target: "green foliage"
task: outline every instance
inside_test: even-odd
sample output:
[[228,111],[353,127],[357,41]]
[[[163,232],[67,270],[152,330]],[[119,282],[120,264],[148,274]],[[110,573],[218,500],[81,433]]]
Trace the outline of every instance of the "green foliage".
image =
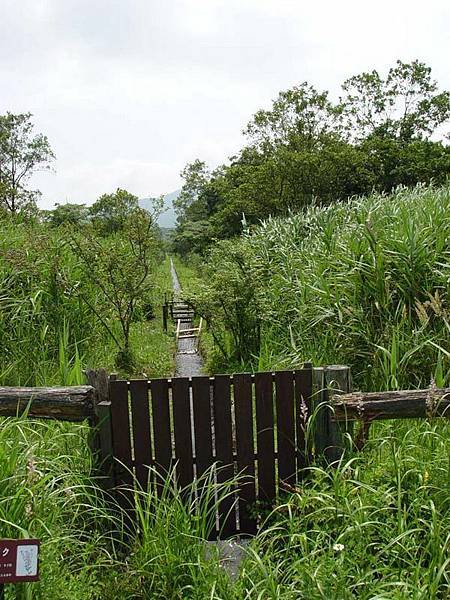
[[[106,261],[113,246],[121,259],[114,266],[124,268],[121,275],[114,275],[122,286],[121,298],[124,307],[128,297],[133,305],[129,333],[130,345],[135,361],[134,368],[120,369],[124,375],[144,371],[148,374],[171,374],[173,366],[173,341],[161,331],[161,304],[165,292],[171,289],[169,262],[162,264],[159,241],[153,233],[142,242],[150,253],[148,267],[149,277],[138,290],[125,287],[136,285],[137,277],[143,275],[145,268],[141,267],[130,273],[130,266],[135,266],[139,256],[139,236],[146,236],[145,220],[125,238],[121,239],[120,234],[100,238],[86,225],[84,242],[90,238],[93,248],[99,249],[99,255],[88,254],[91,260],[87,266],[72,249],[69,240],[74,236],[82,236],[81,232],[63,227],[54,228],[42,223],[29,221],[21,222],[10,217],[0,222],[0,338],[3,346],[0,355],[0,385],[45,385],[80,382],[82,368],[104,367],[114,371],[114,356],[118,351],[108,329],[121,341],[121,330],[115,312],[93,279],[93,274],[101,268],[100,259]],[[145,308],[152,305],[156,318],[147,323]],[[131,253],[130,264],[126,262]],[[131,251],[136,248],[136,257]]]
[[259,352],[260,340],[261,321],[257,298],[258,288],[251,271],[248,267],[249,262],[252,258],[248,248],[230,241],[223,241],[211,251],[210,260],[204,271],[202,279],[198,281],[194,289],[191,288],[186,297],[198,314],[208,322],[210,332],[223,357],[232,362],[249,362],[253,356]]
[[344,94],[338,107],[344,128],[350,137],[358,139],[365,139],[374,135],[398,139],[404,142],[410,142],[416,139],[427,139],[438,127],[447,122],[450,116],[450,93],[446,91],[438,93],[437,83],[431,77],[431,68],[416,60],[408,64],[398,60],[395,67],[390,69],[386,78],[382,78],[376,70],[360,74],[345,81],[342,87]]
[[246,600],[253,598],[293,599],[412,598],[423,600],[444,598],[450,584],[449,544],[450,510],[448,491],[449,424],[443,419],[418,422],[377,423],[365,451],[330,470],[314,467],[302,485],[288,495],[281,496],[267,515],[262,531],[243,549],[244,559],[237,577],[233,581],[222,566],[219,550],[206,544],[215,505],[232,490],[234,482],[217,485],[212,471],[186,490],[173,491],[171,474],[161,481],[162,492],[158,498],[152,489],[146,494],[137,485],[134,496],[138,532],[124,537],[124,515],[107,503],[89,476],[91,463],[87,448],[87,427],[78,425],[28,421],[23,418],[3,420],[0,435],[0,531],[2,536],[36,536],[42,540],[41,582],[13,590],[19,598],[106,600],[181,598],[185,599]]
[[36,208],[35,200],[39,192],[28,190],[25,185],[35,170],[50,169],[51,161],[55,158],[46,136],[39,134],[32,136],[33,126],[30,113],[16,115],[8,112],[4,115],[0,115],[0,206],[8,212],[15,213],[20,211],[35,212]]
[[[98,349],[105,338],[99,324],[91,319],[87,306],[80,301],[79,294],[84,293],[94,305],[99,303],[89,281],[85,279],[77,261],[63,236],[45,226],[34,223],[20,223],[12,219],[3,222],[0,227],[0,337],[2,341],[2,351],[0,355],[0,380],[3,385],[40,385],[59,381],[60,365],[65,364],[64,373],[68,373],[88,351],[92,341],[98,339]],[[95,355],[91,350],[90,359]]]
[[133,369],[134,361],[133,351],[130,347],[130,329],[139,304],[144,304],[151,291],[151,276],[161,258],[157,233],[152,220],[146,211],[138,209],[131,212],[122,222],[121,229],[103,239],[96,234],[96,228],[85,228],[80,234],[73,229],[70,241],[72,249],[79,260],[85,275],[97,289],[107,309],[112,311],[120,326],[120,335],[116,332],[102,316],[92,302],[84,296],[80,296],[92,312],[101,322],[118,347],[116,366],[129,372]]
[[385,78],[375,71],[350,78],[342,86],[343,95],[339,102],[333,104],[327,94],[305,83],[281,92],[270,109],[257,111],[246,128],[247,145],[228,163],[211,172],[203,161],[197,160],[187,165],[181,174],[185,181],[177,205],[178,224],[173,240],[173,250],[185,256],[191,253],[204,254],[215,239],[231,237],[242,232],[242,215],[250,225],[269,217],[297,212],[313,204],[325,205],[357,195],[369,194],[374,191],[389,192],[399,185],[413,186],[419,183],[445,184],[450,172],[450,150],[448,146],[431,139],[431,134],[442,131],[450,116],[450,95],[448,91],[439,92],[429,67],[417,61],[408,64],[398,61]]
[[134,213],[139,209],[138,198],[125,190],[118,188],[116,192],[109,194],[104,194],[94,203],[90,209],[90,213],[94,226],[103,234],[110,234],[122,230],[127,220]]
[[[420,187],[412,191],[400,190],[391,196],[376,195],[323,208],[311,207],[305,213],[283,219],[270,219],[239,240],[221,242],[212,252],[202,275],[202,284],[190,292],[199,311],[209,318],[220,349],[226,356],[224,336],[231,333],[233,344],[232,360],[238,357],[254,369],[258,362],[258,356],[270,350],[272,366],[296,366],[310,359],[316,364],[350,364],[356,383],[365,389],[408,388],[428,385],[440,361],[444,376],[448,382],[448,357],[445,353],[450,341],[449,286],[450,192],[448,186],[440,189]],[[261,336],[250,334],[260,326]]]
[[318,599],[396,599],[413,598],[418,600],[445,598],[450,584],[449,542],[450,512],[448,489],[449,428],[445,420],[430,422],[407,422],[378,425],[371,442],[362,455],[341,463],[337,469],[329,470],[314,468],[309,479],[295,493],[285,497],[268,517],[266,529],[252,542],[235,591],[235,598]]
[[83,204],[78,204],[66,203],[64,204],[56,204],[54,209],[45,213],[45,218],[52,226],[57,227],[64,225],[82,226],[88,222],[89,218],[90,209]]
[[38,537],[42,543],[41,550],[40,583],[7,586],[6,598],[37,598],[57,600],[82,600],[102,597],[104,570],[114,568],[112,564],[113,548],[108,541],[110,531],[118,526],[89,476],[91,459],[88,449],[88,426],[80,425],[30,421],[25,418],[1,419],[0,434],[0,538]]

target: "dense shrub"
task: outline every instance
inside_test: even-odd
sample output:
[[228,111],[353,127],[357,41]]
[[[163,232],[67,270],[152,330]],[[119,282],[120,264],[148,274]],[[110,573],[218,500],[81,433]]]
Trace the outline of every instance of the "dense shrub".
[[[449,295],[450,285],[450,189],[419,186],[413,190],[400,189],[390,196],[378,195],[337,203],[327,207],[311,207],[304,212],[285,218],[271,218],[229,246],[224,241],[210,254],[200,291],[190,290],[200,308],[209,288],[209,296],[216,294],[214,321],[230,332],[243,323],[239,312],[221,307],[222,302],[239,304],[244,299],[261,329],[259,349],[248,345],[248,337],[233,338],[234,347],[226,354],[226,361],[253,353],[252,367],[269,362],[271,366],[295,366],[309,359],[316,364],[341,362],[351,365],[357,383],[367,389],[427,386],[432,376],[444,380],[448,366],[450,331]],[[231,265],[231,248],[245,260],[239,267]],[[234,283],[239,272],[244,283],[239,294]],[[221,258],[226,251],[229,257],[225,260]],[[220,277],[220,289],[215,285]]]

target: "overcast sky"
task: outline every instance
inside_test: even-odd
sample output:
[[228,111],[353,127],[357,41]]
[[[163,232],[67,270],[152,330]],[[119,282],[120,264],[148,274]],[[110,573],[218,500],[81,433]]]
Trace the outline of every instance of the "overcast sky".
[[267,0],[0,0],[0,112],[33,112],[36,130],[47,135],[56,154],[55,173],[39,173],[32,183],[42,191],[42,208],[67,201],[92,203],[101,194],[122,187],[141,197],[171,192],[181,186],[179,174],[184,165],[198,157],[215,167],[243,146],[242,129],[256,110],[268,106],[279,92],[305,80],[338,96],[340,83],[350,75],[375,68],[384,73],[398,58],[407,61],[417,58],[428,63],[442,88],[450,88],[450,0],[441,0]]

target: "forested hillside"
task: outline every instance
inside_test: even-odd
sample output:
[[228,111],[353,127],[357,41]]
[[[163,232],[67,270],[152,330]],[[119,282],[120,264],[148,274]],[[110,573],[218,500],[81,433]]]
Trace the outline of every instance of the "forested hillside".
[[389,193],[399,185],[412,186],[418,183],[444,183],[450,174],[450,147],[444,142],[450,113],[450,96],[448,91],[440,91],[432,76],[430,68],[418,61],[407,63],[399,61],[384,77],[374,70],[351,77],[342,84],[340,99],[336,101],[325,91],[318,90],[306,82],[281,92],[270,107],[257,111],[244,129],[247,142],[229,161],[212,169],[203,161],[198,159],[187,165],[182,173],[185,183],[175,205],[178,215],[178,225],[174,242],[174,249],[181,254],[202,253],[215,238],[231,237],[240,233],[247,227],[269,217],[299,211],[312,204],[327,205],[339,200],[376,191]]

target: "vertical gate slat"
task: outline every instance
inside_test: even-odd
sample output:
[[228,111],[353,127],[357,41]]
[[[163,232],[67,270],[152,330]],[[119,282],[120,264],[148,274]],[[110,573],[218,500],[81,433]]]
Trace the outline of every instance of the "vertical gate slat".
[[254,445],[253,432],[252,389],[251,375],[245,374],[238,374],[233,376],[236,426],[237,450],[237,461],[239,474],[244,478],[240,484],[239,512],[240,528],[241,533],[254,534],[256,531],[256,521],[251,515],[251,505],[255,503],[256,498],[255,483]]
[[208,512],[207,526],[209,530],[208,533],[210,539],[216,539],[216,517],[214,501],[214,497],[207,482],[214,483],[214,479],[212,479],[211,467],[213,463],[212,440],[211,405],[211,385],[209,377],[192,377],[192,400],[194,424],[194,439],[196,474],[196,479],[200,478],[210,469],[208,475],[201,482],[197,482],[198,498]]
[[118,488],[121,488],[118,494],[118,500],[121,505],[126,508],[130,508],[131,496],[129,491],[133,485],[132,461],[131,446],[128,398],[128,385],[126,380],[110,380],[109,385],[109,392],[111,404],[111,414],[114,455],[114,461],[115,483]]
[[272,373],[256,373],[255,378],[256,412],[257,434],[258,494],[259,499],[270,503],[276,496],[275,478],[274,432],[273,397]]
[[134,453],[136,474],[136,478],[142,490],[147,490],[149,482],[149,468],[152,462],[151,443],[150,418],[148,391],[148,384],[146,380],[130,380],[130,387],[133,431]]
[[213,464],[212,445],[211,414],[210,384],[209,377],[194,377],[192,381],[193,404],[194,420],[195,444],[195,450],[197,470],[197,477],[200,477]]
[[155,379],[150,382],[152,408],[153,434],[155,457],[155,468],[158,474],[157,490],[160,496],[163,488],[163,483],[171,469],[172,447],[170,421],[168,383],[167,379]]
[[287,372],[276,372],[275,376],[276,394],[277,420],[278,463],[278,468],[279,484],[283,481],[291,484],[295,482],[296,467],[295,462],[295,434],[294,411],[294,400],[293,371]]
[[294,376],[295,388],[297,447],[297,467],[298,471],[310,464],[311,458],[311,451],[312,441],[306,437],[308,420],[312,413],[312,367],[306,367],[295,372]]
[[173,378],[172,383],[173,415],[174,419],[175,455],[177,463],[177,479],[181,489],[192,483],[193,479],[193,466],[192,443],[190,397],[189,382],[189,378]]
[[[233,449],[231,405],[231,383],[230,376],[226,375],[219,375],[214,377],[214,392],[213,401],[214,411],[216,460],[218,464],[217,479],[219,484],[231,480],[234,476]],[[236,533],[236,510],[233,506],[234,496],[230,494],[221,501],[219,508],[219,530],[223,539]]]

